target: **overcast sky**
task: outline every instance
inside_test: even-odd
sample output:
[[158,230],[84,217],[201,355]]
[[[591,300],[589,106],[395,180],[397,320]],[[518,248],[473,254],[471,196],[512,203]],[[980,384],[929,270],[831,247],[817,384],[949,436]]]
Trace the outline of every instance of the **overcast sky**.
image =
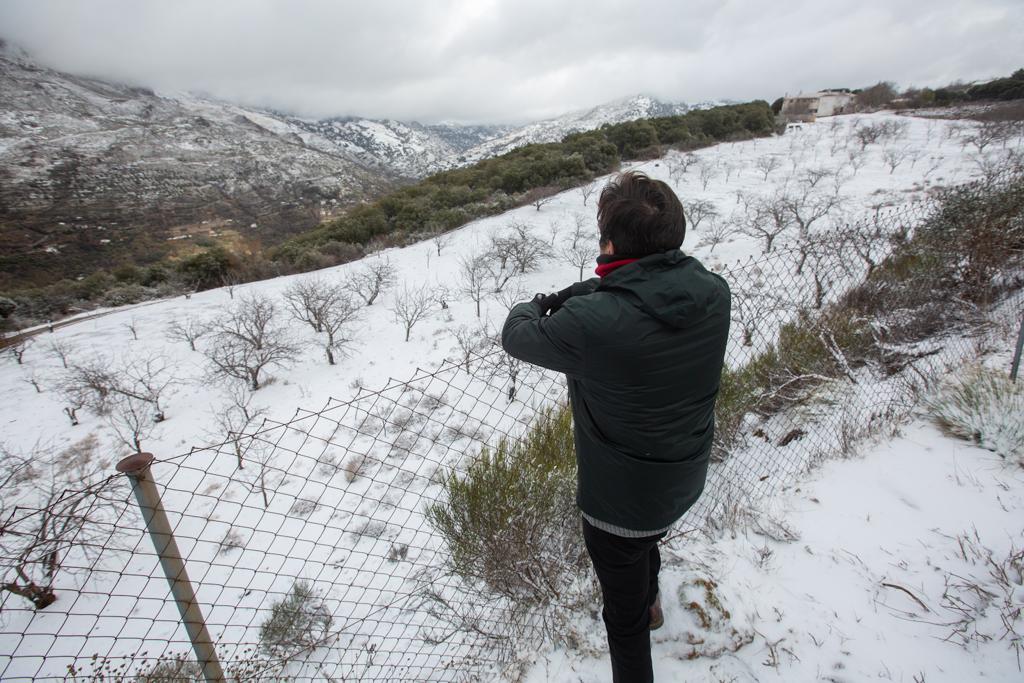
[[859,87],[883,80],[922,86],[1005,75],[1024,66],[1024,0],[655,0],[628,2],[605,0],[362,0],[0,0],[0,37],[23,48],[38,61],[58,69],[167,90],[191,90],[250,105],[267,106],[308,116],[352,115],[422,121],[524,122],[640,93],[675,102],[765,99],[826,87]]

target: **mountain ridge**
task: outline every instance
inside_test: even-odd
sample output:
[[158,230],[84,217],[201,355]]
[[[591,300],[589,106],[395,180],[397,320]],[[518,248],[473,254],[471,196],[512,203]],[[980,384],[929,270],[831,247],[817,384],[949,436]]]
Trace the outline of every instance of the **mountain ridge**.
[[557,140],[569,133],[689,106],[664,104],[645,96],[627,98],[521,127],[477,125],[407,123],[395,120],[342,117],[313,120],[188,93],[173,93],[62,72],[40,65],[8,42],[0,50],[0,177],[0,287],[7,288],[65,277],[84,277],[99,267],[113,267],[123,262],[148,263],[170,253],[187,252],[190,244],[229,237],[242,253],[275,243],[335,216],[345,209],[431,174],[475,162],[527,144]]

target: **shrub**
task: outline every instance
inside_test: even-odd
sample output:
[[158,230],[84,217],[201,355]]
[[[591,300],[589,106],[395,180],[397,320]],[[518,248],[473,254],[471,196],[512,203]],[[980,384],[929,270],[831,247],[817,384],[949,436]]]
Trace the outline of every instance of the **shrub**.
[[151,291],[139,284],[132,283],[116,286],[104,293],[99,302],[104,306],[114,307],[132,304],[145,300],[151,296]]
[[134,683],[198,683],[204,680],[201,667],[192,657],[184,653],[176,653],[169,655],[163,655],[152,664],[134,677]]
[[524,437],[516,441],[501,439],[493,450],[484,448],[461,475],[452,471],[443,482],[446,495],[428,508],[428,519],[448,544],[452,569],[467,581],[508,599],[517,607],[544,606],[556,601],[563,605],[571,601],[573,582],[586,565],[586,555],[579,530],[579,516],[575,504],[575,457],[570,410],[567,405],[546,409]]
[[283,599],[273,602],[270,608],[270,614],[260,627],[260,647],[268,655],[275,658],[287,658],[303,650],[310,650],[321,644],[328,634],[333,620],[324,602],[308,582],[299,580],[293,584],[291,592]]
[[178,264],[178,270],[185,279],[195,284],[197,288],[204,289],[219,286],[231,268],[231,258],[227,251],[220,247],[214,247],[183,259]]
[[742,370],[735,370],[725,367],[722,372],[719,391],[715,406],[715,423],[714,442],[711,457],[712,462],[724,461],[730,451],[739,441],[744,418],[756,405],[757,392],[749,372]]
[[957,378],[948,383],[927,401],[926,405],[935,422],[946,432],[954,436],[971,441],[1024,467],[1024,383],[1015,383],[1000,373],[979,365],[971,366]]

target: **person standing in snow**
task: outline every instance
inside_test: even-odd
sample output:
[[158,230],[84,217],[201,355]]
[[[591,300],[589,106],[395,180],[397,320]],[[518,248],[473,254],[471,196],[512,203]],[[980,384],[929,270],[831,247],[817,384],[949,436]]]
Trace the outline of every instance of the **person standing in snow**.
[[680,250],[686,232],[682,204],[668,185],[638,172],[626,172],[611,180],[599,197],[597,219],[601,238],[596,278],[578,283],[556,293],[539,295],[512,308],[502,329],[502,346],[512,357],[567,374],[577,462],[577,503],[582,513],[582,534],[600,584],[614,682],[652,682],[650,633],[664,622],[657,580],[660,567],[659,542],[703,492],[713,437],[715,404],[729,331],[731,298],[726,281]]

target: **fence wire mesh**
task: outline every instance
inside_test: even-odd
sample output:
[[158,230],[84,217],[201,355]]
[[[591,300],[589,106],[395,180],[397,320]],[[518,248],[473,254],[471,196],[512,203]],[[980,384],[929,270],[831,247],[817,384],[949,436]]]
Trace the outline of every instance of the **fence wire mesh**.
[[[448,569],[447,548],[424,514],[428,505],[445,495],[443,481],[448,472],[462,473],[476,453],[500,439],[521,437],[545,408],[565,401],[564,377],[517,361],[496,348],[344,400],[332,399],[315,409],[298,408],[287,422],[264,421],[211,445],[155,460],[151,470],[228,680],[472,680],[497,678],[517,660],[516,644],[537,643],[544,635],[538,622]],[[787,245],[723,270],[732,289],[734,316],[719,411],[719,435],[705,493],[666,542],[682,544],[688,533],[730,524],[761,498],[783,488],[821,459],[848,451],[855,439],[907,414],[923,384],[988,349],[1009,349],[1023,308],[1019,260],[1006,262],[982,297],[956,299],[945,285],[946,270],[920,267],[910,281],[888,276],[917,263],[969,260],[961,243],[915,251],[906,244],[921,223],[943,219],[935,204],[919,204],[831,232],[804,233]],[[49,491],[35,507],[18,506],[4,514],[0,552],[5,585],[0,604],[0,676],[5,680],[201,680],[190,644],[126,477],[111,472],[74,491]],[[872,311],[872,320],[854,330],[857,317]]]

